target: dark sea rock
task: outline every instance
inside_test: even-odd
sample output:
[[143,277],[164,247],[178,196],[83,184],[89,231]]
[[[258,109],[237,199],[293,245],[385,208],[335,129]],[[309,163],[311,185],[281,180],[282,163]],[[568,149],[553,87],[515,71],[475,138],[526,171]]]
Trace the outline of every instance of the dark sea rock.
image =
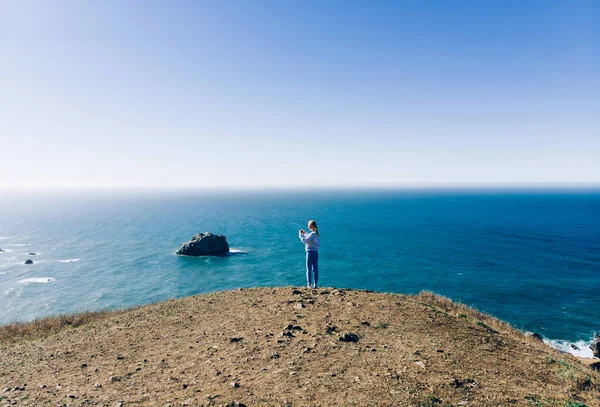
[[229,253],[229,245],[226,240],[225,236],[218,234],[216,235],[209,232],[195,234],[191,239],[191,240],[183,244],[176,254],[181,255],[195,256],[218,255],[223,255]]
[[591,346],[590,347],[593,352],[594,357],[599,358],[600,358],[600,337],[595,331],[594,333],[593,342]]
[[32,256],[37,254],[38,253],[31,252],[29,253],[28,254],[28,255],[32,255]]
[[26,260],[24,264],[33,264],[33,261],[31,259],[27,259],[29,260]]
[[0,252],[4,252],[4,250],[0,248]]

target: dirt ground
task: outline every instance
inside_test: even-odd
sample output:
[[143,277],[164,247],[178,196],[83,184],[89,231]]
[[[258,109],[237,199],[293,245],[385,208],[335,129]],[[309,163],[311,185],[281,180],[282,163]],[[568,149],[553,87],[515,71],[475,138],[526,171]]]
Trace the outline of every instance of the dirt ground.
[[202,295],[150,305],[120,313],[110,314],[96,321],[76,328],[68,327],[51,336],[0,344],[0,406],[339,406],[407,406],[430,407],[468,406],[525,406],[600,407],[600,374],[570,355],[563,354],[503,324],[495,324],[459,308],[441,307],[424,297],[327,288],[312,290],[304,288],[283,287],[246,289]]

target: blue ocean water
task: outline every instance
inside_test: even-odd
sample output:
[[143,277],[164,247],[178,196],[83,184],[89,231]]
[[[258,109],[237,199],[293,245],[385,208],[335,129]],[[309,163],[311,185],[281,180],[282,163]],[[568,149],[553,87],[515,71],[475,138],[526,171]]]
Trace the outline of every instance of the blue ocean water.
[[[541,333],[551,343],[574,353],[591,356],[588,346],[594,330],[599,331],[600,287],[600,191],[401,190],[393,191],[321,191],[241,192],[68,192],[2,193],[0,203],[0,261],[0,324],[28,320],[54,314],[129,307],[172,298],[241,287],[305,285],[303,246],[296,234],[311,219],[317,219],[321,233],[320,285],[402,293],[430,290],[504,319],[520,329]],[[173,254],[194,233],[206,231],[226,235],[234,254],[226,257],[189,258]],[[575,343],[582,349],[576,353],[568,344]],[[34,265],[23,265],[31,257]]]

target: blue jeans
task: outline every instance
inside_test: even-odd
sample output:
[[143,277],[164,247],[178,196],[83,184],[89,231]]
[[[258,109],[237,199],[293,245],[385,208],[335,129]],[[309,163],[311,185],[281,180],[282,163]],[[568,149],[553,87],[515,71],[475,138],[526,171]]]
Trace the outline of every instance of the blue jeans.
[[306,271],[307,283],[310,287],[314,280],[314,287],[318,286],[318,276],[319,278],[318,269],[318,251],[306,251]]

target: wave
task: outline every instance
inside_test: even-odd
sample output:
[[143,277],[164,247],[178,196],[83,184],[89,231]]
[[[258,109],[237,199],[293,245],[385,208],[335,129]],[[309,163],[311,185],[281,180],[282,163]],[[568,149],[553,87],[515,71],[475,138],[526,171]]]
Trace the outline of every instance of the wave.
[[18,281],[18,282],[23,284],[34,283],[47,283],[54,282],[56,278],[50,277],[40,277],[36,278],[29,278]]
[[81,261],[80,260],[79,258],[75,258],[75,259],[56,260],[56,262],[65,263],[69,263]]
[[[3,249],[3,252],[9,253],[10,252],[14,252],[14,250],[8,249]],[[2,253],[1,251],[0,253]]]
[[574,343],[567,341],[562,340],[558,340],[544,339],[544,342],[550,346],[564,353],[569,353],[573,355],[578,357],[589,358],[594,358],[593,353],[590,347],[593,343],[590,341],[585,341],[581,340]]
[[9,244],[8,247],[25,247],[31,245],[29,244]]

